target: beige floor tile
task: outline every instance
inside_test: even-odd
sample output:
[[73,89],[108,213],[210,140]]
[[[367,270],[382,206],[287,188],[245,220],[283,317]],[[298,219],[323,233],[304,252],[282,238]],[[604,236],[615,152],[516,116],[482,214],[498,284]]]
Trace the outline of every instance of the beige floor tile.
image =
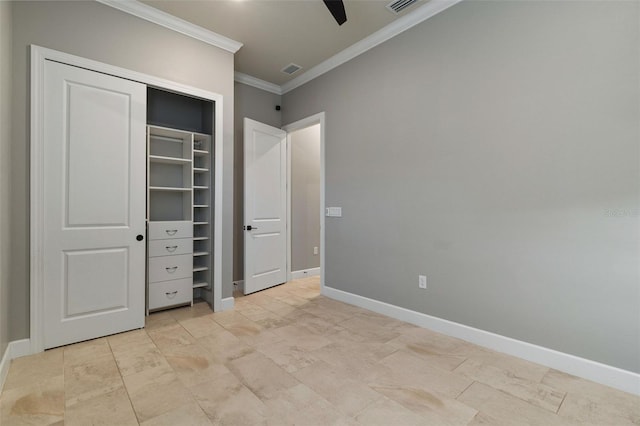
[[614,389],[555,370],[550,370],[543,379],[543,383],[568,392],[558,413],[562,417],[586,424],[604,424],[609,423],[619,425],[640,425],[640,397]]
[[431,424],[443,426],[466,425],[476,416],[477,410],[457,401],[454,399],[444,397],[434,392],[428,392],[423,389],[406,386],[393,386],[375,387],[374,385],[373,390],[400,404],[404,407],[420,415],[424,418],[424,424]]
[[64,376],[65,404],[68,407],[82,401],[92,399],[98,396],[107,394],[116,390],[124,387],[119,370],[115,361],[112,357],[100,356],[93,362],[88,362],[77,365],[66,366]]
[[355,417],[357,421],[364,425],[375,426],[373,425],[387,426],[391,425],[398,426],[418,426],[427,424],[424,418],[399,404],[385,397],[384,397],[370,405],[363,410]]
[[173,325],[174,325],[178,322],[172,316],[170,311],[161,311],[159,312],[152,313],[145,318],[145,330],[149,331],[155,329]]
[[567,421],[550,412],[527,403],[520,399],[497,390],[487,385],[475,382],[471,386],[460,395],[457,399],[461,402],[472,407],[494,419],[500,423],[506,423],[510,422],[513,426],[520,425],[577,425],[577,423]]
[[214,425],[247,426],[266,424],[267,409],[263,402],[232,374],[222,376],[215,382],[209,382],[190,388],[191,393]]
[[[339,411],[331,404],[319,395],[303,384],[300,384],[282,393],[276,398],[265,401],[268,411],[267,424],[271,426],[290,425],[337,425],[342,424],[347,425],[348,416],[341,415]],[[351,425],[356,423],[353,419]]]
[[326,399],[344,414],[353,416],[369,405],[383,396],[367,386],[348,377],[344,373],[333,368],[329,365],[323,362],[319,362],[293,373],[294,377]]
[[260,315],[254,315],[251,319],[254,323],[258,324],[261,328],[266,329],[272,329],[281,327],[292,324],[292,320],[279,315],[270,311],[265,310],[266,312]]
[[260,345],[257,347],[258,351],[265,355],[277,364],[288,373],[292,373],[302,368],[304,368],[318,361],[320,359],[310,354],[310,352],[305,350],[294,344],[287,341],[283,341],[275,340],[275,341],[265,344]]
[[560,391],[543,384],[519,377],[508,371],[492,365],[486,365],[477,359],[471,358],[466,361],[455,370],[456,373],[485,384],[519,398],[531,404],[549,411],[556,414],[565,396],[565,392]]
[[5,380],[4,390],[9,390],[25,386],[29,386],[45,380],[63,375],[63,349],[59,348],[46,351],[42,353],[18,358],[11,361],[9,372]]
[[368,341],[373,342],[378,342],[382,343],[387,342],[399,336],[399,333],[390,328],[381,327],[371,322],[369,318],[365,318],[360,316],[356,316],[339,323],[340,326],[348,329],[353,332],[362,336]]
[[63,420],[64,414],[64,380],[62,374],[45,380],[36,380],[30,385],[9,389],[5,389],[0,397],[0,424],[13,426],[24,425],[49,425]]
[[108,336],[107,340],[113,352],[115,353],[119,351],[128,351],[131,347],[153,343],[147,333],[144,329],[140,329]]
[[194,337],[199,338],[206,336],[219,334],[225,329],[213,320],[213,315],[205,315],[200,317],[184,319],[180,321],[180,325]]
[[148,334],[158,349],[162,350],[168,348],[175,346],[194,344],[197,339],[193,336],[178,323],[174,322],[173,324],[150,330],[148,330]]
[[242,357],[255,351],[256,350],[229,332],[225,330],[222,332],[214,336],[208,336],[198,339],[198,344],[212,354],[217,361],[223,363]]
[[194,402],[181,406],[161,415],[148,420],[141,423],[142,426],[176,426],[180,425],[197,426],[210,426],[213,424],[198,404],[194,400]]
[[138,422],[130,401],[124,387],[121,387],[112,391],[91,399],[84,400],[66,408],[64,422],[65,426],[86,426],[90,425],[95,426],[101,425],[136,426]]
[[455,369],[467,359],[467,355],[462,355],[465,351],[461,350],[460,346],[457,346],[453,354],[436,346],[431,345],[427,340],[419,340],[413,337],[409,337],[405,335],[401,335],[386,343],[387,346],[403,350],[421,358],[426,362],[437,367],[451,371]]
[[526,360],[486,349],[482,349],[483,351],[472,355],[469,358],[482,364],[497,367],[517,377],[535,382],[541,382],[542,378],[548,373],[549,368]]
[[114,353],[115,359],[122,376],[124,377],[160,367],[168,367],[167,361],[155,345],[151,344],[152,346],[141,348],[136,348],[130,351],[123,351]]
[[127,424],[166,425],[300,425],[304,426],[421,425],[588,425],[599,426],[640,425],[640,398],[529,362],[352,306],[319,295],[319,277],[309,277],[236,299],[236,309],[214,314],[206,303],[154,313],[146,319],[146,328],[85,342],[13,361],[0,402],[0,425],[23,425]]
[[451,398],[455,398],[469,386],[473,381],[467,378],[433,366],[426,363],[420,358],[406,352],[399,350],[381,361],[382,366],[387,367],[387,371],[377,376],[372,379],[371,386],[403,385],[422,389],[428,392],[432,392],[436,391],[442,395]]
[[183,386],[172,369],[168,365],[165,367],[157,367],[153,369],[148,369],[143,372],[123,377],[125,385],[134,409],[139,421],[143,422],[154,417],[164,414],[180,406],[187,404],[192,400],[187,388]]
[[103,358],[112,358],[113,356],[111,349],[106,338],[100,338],[79,343],[63,347],[64,363],[65,367],[78,365],[89,362],[94,362],[98,359]]
[[255,352],[227,363],[228,368],[255,394],[261,399],[274,397],[278,392],[285,390],[298,384],[297,380],[271,360],[259,352]]
[[325,337],[316,334],[312,334],[307,328],[300,327],[296,325],[288,325],[288,326],[277,328],[272,331],[288,343],[296,346],[302,350],[309,351],[316,350],[324,346],[331,344],[331,341]]
[[221,363],[216,360],[214,356],[205,349],[198,345],[188,345],[176,346],[169,348],[164,351],[165,358],[175,372],[179,380],[187,387],[191,387],[206,381],[214,381],[222,375],[229,373],[229,370]]
[[196,318],[201,316],[210,315],[212,311],[209,305],[205,302],[199,302],[192,305],[194,306],[190,306],[168,310],[174,319],[179,321],[191,318]]

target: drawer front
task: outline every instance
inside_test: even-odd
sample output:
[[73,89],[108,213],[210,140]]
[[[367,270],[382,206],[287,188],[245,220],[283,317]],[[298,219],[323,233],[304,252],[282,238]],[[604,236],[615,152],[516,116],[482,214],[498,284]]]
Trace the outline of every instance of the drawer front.
[[193,250],[193,240],[189,238],[184,239],[151,240],[149,240],[148,255],[149,257],[168,256],[186,254],[192,254]]
[[149,310],[188,303],[192,302],[192,283],[191,279],[179,279],[181,280],[176,280],[153,283],[150,283],[149,288]]
[[151,283],[192,277],[193,265],[193,259],[192,255],[186,254],[187,255],[166,256],[150,258],[149,261],[149,282]]
[[166,222],[149,222],[149,240],[170,239],[193,238],[193,222],[189,221],[168,221]]

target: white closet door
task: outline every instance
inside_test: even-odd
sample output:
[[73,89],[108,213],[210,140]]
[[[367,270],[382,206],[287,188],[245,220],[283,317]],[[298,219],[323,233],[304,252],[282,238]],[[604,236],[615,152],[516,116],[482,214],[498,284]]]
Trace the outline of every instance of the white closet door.
[[136,238],[145,234],[145,149],[146,85],[54,62],[47,61],[45,67],[44,142],[44,346],[49,348],[143,327],[145,311],[145,242]]
[[277,128],[245,118],[244,125],[245,195],[244,193],[245,245],[244,293],[248,294],[286,282],[286,132]]

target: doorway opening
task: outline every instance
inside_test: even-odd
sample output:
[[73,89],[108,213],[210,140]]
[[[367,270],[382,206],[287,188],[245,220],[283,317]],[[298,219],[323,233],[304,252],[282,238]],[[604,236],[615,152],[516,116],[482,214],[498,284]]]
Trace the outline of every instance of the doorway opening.
[[287,277],[289,281],[307,277],[320,276],[321,293],[324,288],[324,177],[324,113],[320,113],[282,127],[287,133],[287,199]]

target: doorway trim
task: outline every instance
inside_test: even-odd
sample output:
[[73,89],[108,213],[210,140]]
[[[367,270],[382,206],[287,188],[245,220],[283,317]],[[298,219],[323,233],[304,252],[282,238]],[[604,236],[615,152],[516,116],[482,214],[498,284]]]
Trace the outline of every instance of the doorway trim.
[[215,311],[222,311],[222,220],[222,183],[223,165],[222,160],[223,134],[223,99],[222,95],[130,70],[31,44],[30,49],[30,218],[29,226],[30,234],[30,261],[29,265],[30,279],[30,348],[32,354],[42,352],[44,348],[44,314],[44,265],[43,261],[44,215],[44,183],[43,179],[44,137],[44,67],[47,60],[58,62],[129,80],[140,82],[146,85],[215,102],[214,115],[214,158],[215,164],[214,181],[215,199],[214,218],[214,248],[213,306]]
[[289,282],[292,278],[292,269],[291,262],[292,254],[291,205],[292,190],[291,173],[291,133],[295,131],[304,129],[313,125],[320,124],[320,276],[321,294],[324,294],[325,280],[325,173],[325,112],[321,112],[286,125],[281,128],[287,132],[287,205],[287,279]]

